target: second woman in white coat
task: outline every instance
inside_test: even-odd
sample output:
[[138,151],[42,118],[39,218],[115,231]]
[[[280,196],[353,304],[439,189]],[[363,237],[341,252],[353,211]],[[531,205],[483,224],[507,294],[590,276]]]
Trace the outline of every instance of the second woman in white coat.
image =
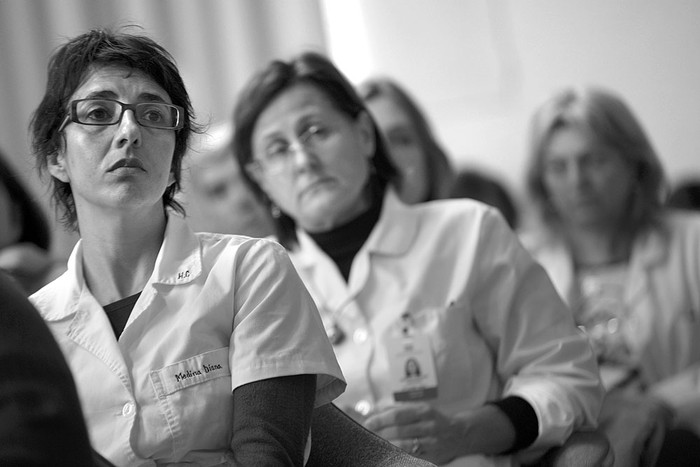
[[[531,259],[497,211],[471,200],[438,201],[407,207],[390,187],[395,172],[381,143],[375,124],[348,80],[323,56],[308,52],[288,62],[275,61],[253,78],[241,94],[234,116],[234,151],[255,192],[272,211],[279,241],[289,250],[293,263],[317,303],[349,386],[337,403],[372,430],[410,452],[440,465],[517,465],[515,452],[540,452],[563,442],[574,429],[593,426],[603,396],[593,353],[541,267]],[[418,371],[405,372],[408,359],[416,360]]]

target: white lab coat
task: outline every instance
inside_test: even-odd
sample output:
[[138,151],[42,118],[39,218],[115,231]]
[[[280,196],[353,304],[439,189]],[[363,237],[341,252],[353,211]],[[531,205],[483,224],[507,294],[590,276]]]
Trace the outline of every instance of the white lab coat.
[[[390,190],[386,195],[379,221],[354,259],[347,284],[332,260],[302,231],[298,231],[299,247],[290,252],[290,257],[315,300],[328,328],[336,323],[347,337],[334,348],[349,387],[336,403],[343,408],[362,410],[393,401],[385,337],[397,334],[402,315],[408,312],[421,331],[429,335],[437,367],[438,393],[433,405],[448,414],[471,409],[508,395],[517,395],[528,401],[537,413],[540,432],[532,450],[562,443],[575,428],[594,427],[603,395],[594,355],[586,339],[575,327],[572,317],[542,269],[525,250],[497,211],[483,204],[469,200],[446,200],[406,206]],[[514,460],[502,458],[478,461],[471,456],[449,465],[508,465]]]
[[94,448],[117,466],[177,465],[189,462],[204,466],[229,463],[232,432],[232,390],[247,383],[274,377],[298,374],[318,374],[316,406],[327,403],[343,391],[344,381],[318,313],[282,247],[272,241],[229,235],[192,233],[182,218],[171,213],[152,276],[141,294],[118,341],[105,313],[84,283],[81,242],[77,244],[69,260],[67,272],[31,297],[55,336],[74,375]]
[[[678,423],[693,428],[700,435],[700,216],[690,212],[670,211],[663,219],[660,227],[648,231],[634,241],[624,295],[626,317],[621,323],[620,330],[640,371],[641,379],[650,391],[663,399],[676,410]],[[523,235],[523,240],[535,257],[545,267],[562,297],[570,301],[574,290],[574,271],[571,253],[563,241],[550,232],[529,233]]]

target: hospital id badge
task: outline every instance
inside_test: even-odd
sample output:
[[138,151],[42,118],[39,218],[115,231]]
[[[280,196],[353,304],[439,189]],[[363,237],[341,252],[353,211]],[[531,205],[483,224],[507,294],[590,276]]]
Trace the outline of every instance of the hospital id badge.
[[390,379],[394,400],[398,402],[431,400],[437,397],[437,381],[435,365],[429,338],[422,334],[414,334],[410,336],[393,337],[387,338],[387,346],[389,355]]

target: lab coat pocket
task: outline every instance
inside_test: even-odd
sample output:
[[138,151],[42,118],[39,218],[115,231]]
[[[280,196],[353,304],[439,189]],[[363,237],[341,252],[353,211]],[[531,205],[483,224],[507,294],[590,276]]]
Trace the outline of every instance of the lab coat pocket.
[[182,445],[187,446],[196,440],[199,447],[203,449],[209,449],[225,447],[231,442],[233,407],[229,360],[229,348],[225,347],[196,355],[151,372],[150,377],[154,389],[158,398],[162,416],[166,419],[169,428],[175,439],[175,449]]

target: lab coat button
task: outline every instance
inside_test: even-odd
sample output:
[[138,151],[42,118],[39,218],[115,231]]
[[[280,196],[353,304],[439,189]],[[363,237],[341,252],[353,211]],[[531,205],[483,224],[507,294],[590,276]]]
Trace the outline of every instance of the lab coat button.
[[372,405],[369,401],[365,400],[359,400],[355,405],[355,411],[362,415],[362,416],[366,416],[370,413],[372,409]]
[[363,328],[358,328],[360,329],[355,330],[353,334],[353,341],[357,344],[361,344],[365,342],[368,338],[368,332],[367,330]]
[[135,407],[133,403],[129,402],[128,402],[123,406],[122,411],[122,415],[126,417],[127,416],[131,415],[134,411]]

